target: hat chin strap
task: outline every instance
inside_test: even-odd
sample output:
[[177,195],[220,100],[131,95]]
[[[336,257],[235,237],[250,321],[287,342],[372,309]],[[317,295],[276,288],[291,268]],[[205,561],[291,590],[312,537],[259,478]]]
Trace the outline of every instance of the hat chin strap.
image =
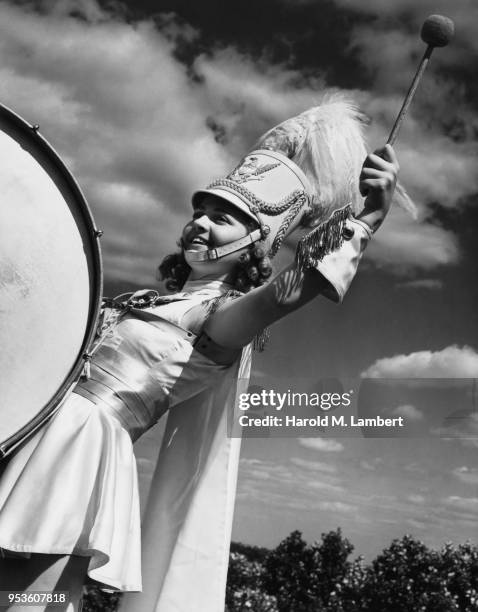
[[197,262],[216,260],[252,244],[261,239],[261,230],[257,229],[250,233],[244,237],[222,246],[212,249],[200,251],[184,250],[186,261]]

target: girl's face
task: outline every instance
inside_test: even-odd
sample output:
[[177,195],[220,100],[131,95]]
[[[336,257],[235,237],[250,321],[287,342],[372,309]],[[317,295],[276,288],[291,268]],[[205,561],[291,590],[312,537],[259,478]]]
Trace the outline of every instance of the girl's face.
[[[206,195],[194,209],[192,220],[184,228],[182,234],[182,245],[185,250],[194,251],[206,250],[227,244],[244,237],[253,230],[254,222],[230,203],[214,195]],[[188,262],[192,269],[191,279],[208,278],[224,278],[231,273],[240,255],[247,248],[236,251],[217,260],[198,262]]]

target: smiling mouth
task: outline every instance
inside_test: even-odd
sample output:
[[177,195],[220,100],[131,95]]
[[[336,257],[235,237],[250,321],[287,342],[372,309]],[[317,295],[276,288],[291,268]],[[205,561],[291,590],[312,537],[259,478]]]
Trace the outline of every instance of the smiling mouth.
[[199,236],[195,236],[192,240],[188,240],[189,247],[190,246],[200,246],[204,247],[209,248],[210,244],[209,243],[206,239]]

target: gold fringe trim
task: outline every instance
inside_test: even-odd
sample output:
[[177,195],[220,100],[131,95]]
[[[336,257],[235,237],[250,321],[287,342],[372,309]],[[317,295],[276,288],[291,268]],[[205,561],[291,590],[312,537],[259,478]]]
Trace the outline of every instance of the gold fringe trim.
[[352,208],[350,204],[334,212],[327,221],[318,226],[300,240],[297,247],[295,260],[297,268],[302,271],[315,266],[329,253],[338,249],[343,244],[343,232],[345,223],[352,213]]
[[220,306],[231,299],[234,299],[242,296],[244,294],[236,289],[231,289],[225,293],[215,298],[203,301],[202,304],[206,306],[206,317],[205,321],[217,311]]
[[[202,304],[206,306],[206,317],[205,321],[216,312],[221,305],[231,299],[235,299],[245,294],[236,290],[229,290],[224,294],[210,300],[205,300]],[[267,326],[263,331],[259,333],[253,338],[252,343],[253,350],[260,352],[264,351],[270,337],[270,331]]]
[[270,338],[270,331],[269,327],[267,327],[259,333],[253,338],[252,344],[253,350],[259,352],[263,352],[265,349],[268,342]]

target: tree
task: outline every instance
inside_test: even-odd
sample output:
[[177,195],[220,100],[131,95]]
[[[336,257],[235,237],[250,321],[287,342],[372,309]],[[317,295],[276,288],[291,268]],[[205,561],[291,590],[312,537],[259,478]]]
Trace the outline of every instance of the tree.
[[412,610],[419,612],[474,612],[478,606],[478,549],[470,544],[461,545],[456,548],[449,543],[439,551],[430,550],[421,542],[406,534],[401,540],[397,539],[373,561],[368,571],[363,587],[364,598],[370,610],[380,610],[384,612],[408,612]]
[[[340,529],[321,535],[321,544],[315,543],[309,546],[302,538],[301,532],[295,531],[267,556],[265,563],[264,585],[268,593],[277,598],[279,612],[327,612],[335,610],[338,612],[352,610],[358,595],[361,573],[361,561],[353,563],[346,561],[353,550],[351,543],[343,537]],[[345,605],[338,606],[339,598]]]
[[97,587],[89,584],[88,586],[84,587],[84,591],[82,605],[82,612],[115,612],[118,607],[120,599],[122,594],[117,592],[106,592]]
[[[230,557],[226,593],[226,612],[243,612],[247,611],[258,612],[277,612],[276,598],[266,593],[263,588],[262,582],[264,571],[262,564],[258,561],[249,559],[246,555],[238,552],[231,552]],[[246,550],[250,548],[249,552],[253,558],[256,552],[253,547],[244,547]]]

